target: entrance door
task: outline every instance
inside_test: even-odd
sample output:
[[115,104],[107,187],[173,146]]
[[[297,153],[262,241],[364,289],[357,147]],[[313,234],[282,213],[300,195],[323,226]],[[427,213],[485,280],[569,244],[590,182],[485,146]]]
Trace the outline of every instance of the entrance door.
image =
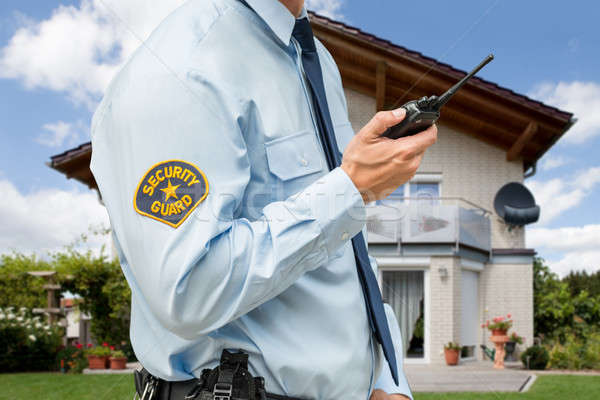
[[425,301],[424,278],[424,271],[414,271],[384,270],[382,273],[382,291],[384,300],[391,306],[395,313],[400,326],[402,336],[404,353],[405,359],[423,359],[425,355]]

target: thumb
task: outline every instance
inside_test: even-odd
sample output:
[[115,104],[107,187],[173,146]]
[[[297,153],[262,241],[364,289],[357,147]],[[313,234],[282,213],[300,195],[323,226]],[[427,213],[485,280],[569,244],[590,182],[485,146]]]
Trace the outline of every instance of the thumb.
[[371,120],[363,127],[359,133],[363,135],[367,138],[377,138],[389,128],[401,122],[405,118],[406,110],[401,107],[390,111],[383,111],[377,112]]

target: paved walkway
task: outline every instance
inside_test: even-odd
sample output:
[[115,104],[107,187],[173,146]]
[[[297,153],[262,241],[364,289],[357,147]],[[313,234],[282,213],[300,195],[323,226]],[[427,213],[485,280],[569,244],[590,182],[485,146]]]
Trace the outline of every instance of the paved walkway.
[[133,373],[134,370],[142,368],[141,367],[140,363],[136,362],[126,364],[127,368],[122,370],[102,369],[91,369],[87,368],[83,370],[83,374],[128,374]]
[[405,364],[404,369],[412,391],[417,392],[461,392],[465,391],[476,392],[517,392],[527,388],[531,385],[526,385],[530,379],[535,378],[533,372],[521,369],[520,363],[513,363],[503,370],[496,370],[490,361],[473,361],[471,362],[464,362],[456,366]]

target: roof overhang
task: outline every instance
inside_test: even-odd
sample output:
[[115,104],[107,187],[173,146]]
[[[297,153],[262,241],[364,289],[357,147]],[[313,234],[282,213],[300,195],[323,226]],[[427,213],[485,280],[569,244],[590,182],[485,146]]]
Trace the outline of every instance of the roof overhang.
[[64,174],[69,179],[74,179],[86,185],[91,189],[97,189],[97,184],[90,170],[91,152],[91,142],[87,142],[75,148],[66,151],[60,154],[52,156],[48,165],[52,168]]
[[[386,109],[420,97],[443,93],[467,74],[451,66],[339,22],[311,13],[311,20],[315,34],[329,50],[338,65],[344,86],[375,98],[378,110]],[[505,150],[509,161],[523,159],[525,169],[532,166],[566,131],[574,123],[573,114],[544,104],[475,76],[461,89],[443,109],[440,123],[449,125]]]

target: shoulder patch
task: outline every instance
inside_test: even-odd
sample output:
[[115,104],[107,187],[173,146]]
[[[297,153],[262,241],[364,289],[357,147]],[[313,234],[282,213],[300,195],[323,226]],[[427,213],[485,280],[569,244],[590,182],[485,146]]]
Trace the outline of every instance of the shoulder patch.
[[152,166],[141,179],[135,192],[133,205],[136,212],[143,215],[164,223],[174,228],[179,227],[190,214],[208,195],[209,187],[206,177],[200,169],[191,163],[180,160],[167,160]]

